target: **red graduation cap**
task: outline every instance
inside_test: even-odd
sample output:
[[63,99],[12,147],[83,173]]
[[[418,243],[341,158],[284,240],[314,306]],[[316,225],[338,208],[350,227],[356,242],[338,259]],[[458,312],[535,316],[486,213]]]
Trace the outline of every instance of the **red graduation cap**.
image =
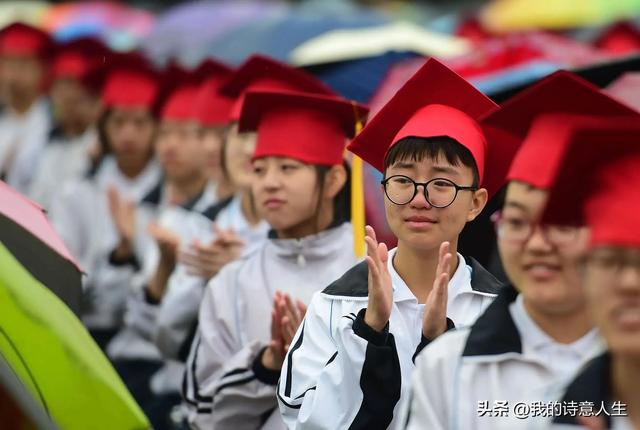
[[159,87],[159,76],[148,63],[139,53],[115,54],[110,62],[108,75],[104,84],[102,97],[105,107],[141,107],[153,109],[155,103],[158,95]]
[[[357,155],[382,172],[385,158],[390,148],[403,138],[410,137],[432,137],[445,136],[450,137],[469,149],[476,162],[482,186],[493,176],[493,164],[499,162],[499,157],[487,159],[487,142],[477,120],[480,116],[497,107],[497,105],[454,72],[432,57],[407,82],[367,125],[348,147],[350,151]],[[489,194],[495,192],[498,188],[490,187]],[[496,182],[491,179],[489,183]]]
[[234,99],[220,94],[219,90],[223,83],[229,79],[233,72],[233,69],[221,63],[211,60],[217,67],[210,69],[207,75],[198,88],[197,93],[193,102],[191,116],[204,126],[215,126],[227,124],[229,121],[229,113],[234,102]]
[[637,227],[638,213],[640,213],[640,189],[637,185],[640,181],[640,126],[637,118],[593,118],[592,122],[582,121],[568,136],[567,149],[552,185],[542,221],[549,224],[564,225],[580,225],[585,224],[591,227],[591,245],[604,244],[640,246],[640,231]]
[[175,63],[170,63],[165,69],[162,75],[160,83],[159,106],[160,114],[160,118],[164,120],[185,121],[192,120],[192,107],[198,87],[197,77],[194,72],[190,72]]
[[99,88],[105,75],[104,71],[109,62],[109,56],[112,55],[110,50],[100,41],[94,38],[80,38],[64,44],[58,45],[54,59],[51,68],[52,79],[69,78],[77,79],[89,88],[94,89]]
[[[221,81],[230,75],[231,70],[228,66],[211,59],[207,59],[192,71],[188,71],[174,63],[170,64],[165,71],[162,81],[162,85],[164,94],[164,101],[161,110],[161,118],[166,120],[187,121],[195,121],[199,118],[195,113],[197,99],[201,85],[206,81],[212,81],[217,82],[219,87]],[[229,114],[227,110],[224,114]]]
[[32,26],[22,23],[13,23],[0,30],[0,55],[21,55],[36,56],[42,59],[47,59],[53,54],[53,42],[50,36],[45,32]]
[[246,60],[220,89],[220,94],[236,99],[230,113],[230,120],[234,121],[239,119],[245,92],[250,91],[276,91],[281,90],[286,91],[314,93],[335,96],[334,92],[323,83],[311,75],[301,70],[260,55],[255,55]]
[[[639,115],[635,111],[604,94],[595,86],[573,74],[565,71],[560,71],[553,74],[509,99],[499,108],[484,116],[480,121],[491,148],[500,148],[503,152],[521,150],[515,157],[510,169],[508,164],[504,166],[508,180],[519,180],[541,188],[547,188],[551,177],[555,172],[553,155],[560,155],[560,148],[553,146],[564,140],[562,122],[541,122],[535,133],[527,137],[532,124],[540,115],[551,114],[565,114],[603,116],[614,116]],[[535,145],[545,146],[542,150]],[[521,145],[526,140],[526,145]]]
[[239,122],[239,131],[257,131],[257,141],[253,159],[270,156],[279,156],[293,158],[306,163],[329,166],[342,164],[345,145],[348,138],[353,138],[355,134],[356,124],[364,122],[368,113],[368,108],[341,98],[305,93],[283,92],[250,92],[246,94]]

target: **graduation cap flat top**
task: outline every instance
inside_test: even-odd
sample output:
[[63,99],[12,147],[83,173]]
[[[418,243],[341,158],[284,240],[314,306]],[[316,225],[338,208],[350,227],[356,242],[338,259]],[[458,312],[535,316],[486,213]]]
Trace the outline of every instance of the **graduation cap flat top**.
[[236,99],[230,114],[232,120],[237,120],[240,115],[244,94],[249,91],[268,91],[279,90],[330,95],[336,95],[329,87],[311,75],[301,70],[260,55],[254,55],[244,62],[220,89],[220,94]]
[[640,231],[637,227],[638,214],[640,210],[640,189],[637,185],[640,181],[640,126],[637,118],[619,117],[615,118],[595,118],[590,122],[582,121],[568,137],[566,153],[558,169],[558,173],[553,183],[542,219],[544,223],[564,225],[576,225],[587,224],[591,229],[590,239],[592,245],[603,244],[640,246]]
[[[416,72],[349,145],[348,149],[382,172],[385,157],[392,146],[405,137],[430,137],[445,136],[450,137],[469,149],[475,160],[478,168],[481,184],[485,183],[488,176],[493,176],[493,170],[485,165],[485,161],[491,163],[495,160],[486,160],[487,142],[479,125],[477,119],[498,106],[461,77],[433,58],[428,60],[422,68]],[[495,162],[500,162],[496,156]]]
[[246,94],[239,123],[239,131],[257,131],[257,143],[253,158],[272,156],[290,157],[310,164],[327,165],[339,165],[343,163],[343,157],[346,141],[354,136],[357,122],[365,122],[368,110],[365,106],[337,97],[303,93],[270,91],[272,92],[250,92]]

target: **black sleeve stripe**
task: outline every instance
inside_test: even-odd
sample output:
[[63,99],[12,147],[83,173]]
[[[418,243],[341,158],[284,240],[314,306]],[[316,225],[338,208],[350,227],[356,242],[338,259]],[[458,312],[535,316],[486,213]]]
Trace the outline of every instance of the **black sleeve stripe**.
[[195,347],[194,356],[191,368],[192,377],[192,381],[194,393],[195,400],[198,402],[209,403],[213,403],[213,396],[201,396],[199,390],[199,385],[196,377],[197,359],[199,348],[201,341],[200,337],[198,337],[197,343]]
[[303,393],[299,396],[294,399],[294,400],[298,400],[304,397],[309,391],[316,390],[316,388],[318,387],[314,386],[308,389]]
[[300,409],[302,405],[302,404],[295,405],[291,404],[284,400],[282,396],[280,394],[279,389],[277,392],[277,396],[280,402],[281,403],[287,407],[291,409]]
[[302,330],[299,337],[293,347],[289,350],[288,354],[287,372],[287,376],[285,388],[285,396],[290,397],[291,393],[291,384],[292,384],[291,380],[294,354],[297,349],[299,349],[302,343],[304,335],[305,324],[303,320]]
[[210,408],[197,408],[197,413],[202,414],[211,414],[212,412],[212,408],[208,407]]
[[222,385],[217,388],[214,394],[214,396],[218,395],[219,392],[226,388],[233,386],[241,385],[252,381],[257,379],[255,375],[251,374],[253,375],[231,382]]
[[338,354],[338,352],[337,350],[327,362],[325,366],[325,367],[329,365],[330,363],[334,361],[334,360]]
[[384,345],[378,345],[368,341],[359,384],[363,394],[362,402],[354,420],[349,427],[350,430],[388,428],[393,418],[393,411],[400,398],[401,390],[401,370],[394,337],[390,332]]
[[187,361],[191,346],[196,335],[197,330],[198,326],[198,322],[197,317],[192,323],[187,336],[183,341],[179,348],[178,355],[178,360],[184,363]]
[[250,370],[249,368],[239,368],[230,371],[224,374],[221,379],[228,378],[226,377],[232,376],[238,374],[244,373]]

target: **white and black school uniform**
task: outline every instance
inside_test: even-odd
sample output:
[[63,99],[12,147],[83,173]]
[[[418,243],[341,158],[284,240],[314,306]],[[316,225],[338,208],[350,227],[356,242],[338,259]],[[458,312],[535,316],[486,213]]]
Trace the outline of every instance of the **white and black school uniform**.
[[97,337],[98,342],[102,347],[122,324],[122,316],[129,287],[140,268],[136,261],[129,264],[114,261],[112,253],[120,239],[112,218],[108,203],[107,192],[110,186],[116,187],[122,199],[137,202],[136,208],[140,209],[142,200],[159,181],[161,174],[159,166],[152,160],[137,177],[132,179],[125,176],[118,168],[115,159],[108,155],[89,176],[81,180],[69,182],[53,200],[50,212],[50,217],[55,228],[73,255],[77,258],[87,275],[84,279],[84,305],[82,315],[83,324]]
[[190,406],[190,424],[197,429],[248,429],[285,428],[276,405],[276,385],[280,372],[266,370],[261,363],[261,353],[270,341],[271,313],[275,291],[279,290],[308,304],[314,293],[337,278],[357,261],[353,253],[353,237],[350,223],[345,222],[317,234],[299,239],[277,239],[272,237],[259,249],[246,258],[225,267],[208,285],[200,309],[199,321],[200,325],[189,356],[184,388],[185,399]]
[[614,399],[611,377],[611,355],[607,352],[596,357],[586,364],[569,384],[560,399],[561,404],[570,407],[554,417],[550,428],[554,430],[577,430],[583,428],[577,421],[577,417],[582,409],[593,412],[603,419],[605,423],[605,428],[613,430],[634,430],[634,426],[628,418],[628,407],[621,402]]
[[[286,424],[290,429],[317,428],[330,429],[345,428],[380,429],[385,428],[398,429],[404,426],[400,413],[409,394],[409,385],[414,366],[412,359],[429,341],[422,336],[422,324],[425,304],[420,304],[393,266],[394,250],[389,253],[388,268],[392,281],[394,302],[389,322],[381,333],[372,329],[363,321],[368,299],[368,268],[365,262],[356,265],[323,291],[315,295],[284,362],[278,388],[279,405]],[[473,259],[466,260],[458,254],[459,264],[448,285],[448,305],[447,312],[449,328],[470,326],[495,297],[502,284]]]
[[49,102],[43,96],[34,102],[27,112],[19,116],[6,106],[0,113],[0,177],[11,186],[23,194],[27,194],[34,174],[43,149],[48,139],[49,133],[52,127],[52,121]]
[[[586,362],[603,347],[595,328],[572,344],[562,344],[555,341],[542,331],[526,312],[522,298],[512,286],[504,287],[496,299],[478,319],[472,327],[445,334],[426,348],[417,358],[413,382],[411,406],[408,429],[500,429],[539,428],[544,425],[544,418],[540,415],[522,419],[517,417],[514,408],[517,403],[523,403],[529,407],[535,402],[547,402],[556,400],[557,386],[565,382]],[[507,413],[499,412],[506,407],[495,404],[496,401],[507,402]]]
[[30,185],[28,196],[45,208],[49,208],[56,193],[69,182],[81,179],[90,170],[92,162],[90,155],[91,148],[96,145],[97,135],[95,129],[89,128],[83,133],[74,137],[66,137],[60,128],[56,127],[50,131],[47,143],[42,150],[39,160],[35,169],[33,179]]

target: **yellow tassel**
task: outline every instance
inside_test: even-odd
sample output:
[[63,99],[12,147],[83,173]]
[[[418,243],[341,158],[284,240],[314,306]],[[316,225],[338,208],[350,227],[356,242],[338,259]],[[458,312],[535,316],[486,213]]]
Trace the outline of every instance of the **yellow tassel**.
[[[365,242],[365,214],[362,159],[353,154],[351,168],[351,220],[353,232],[354,244],[354,252],[356,257],[363,257],[366,251]],[[363,126],[361,119],[360,120],[356,106],[354,102],[355,128],[355,136],[359,133]]]

